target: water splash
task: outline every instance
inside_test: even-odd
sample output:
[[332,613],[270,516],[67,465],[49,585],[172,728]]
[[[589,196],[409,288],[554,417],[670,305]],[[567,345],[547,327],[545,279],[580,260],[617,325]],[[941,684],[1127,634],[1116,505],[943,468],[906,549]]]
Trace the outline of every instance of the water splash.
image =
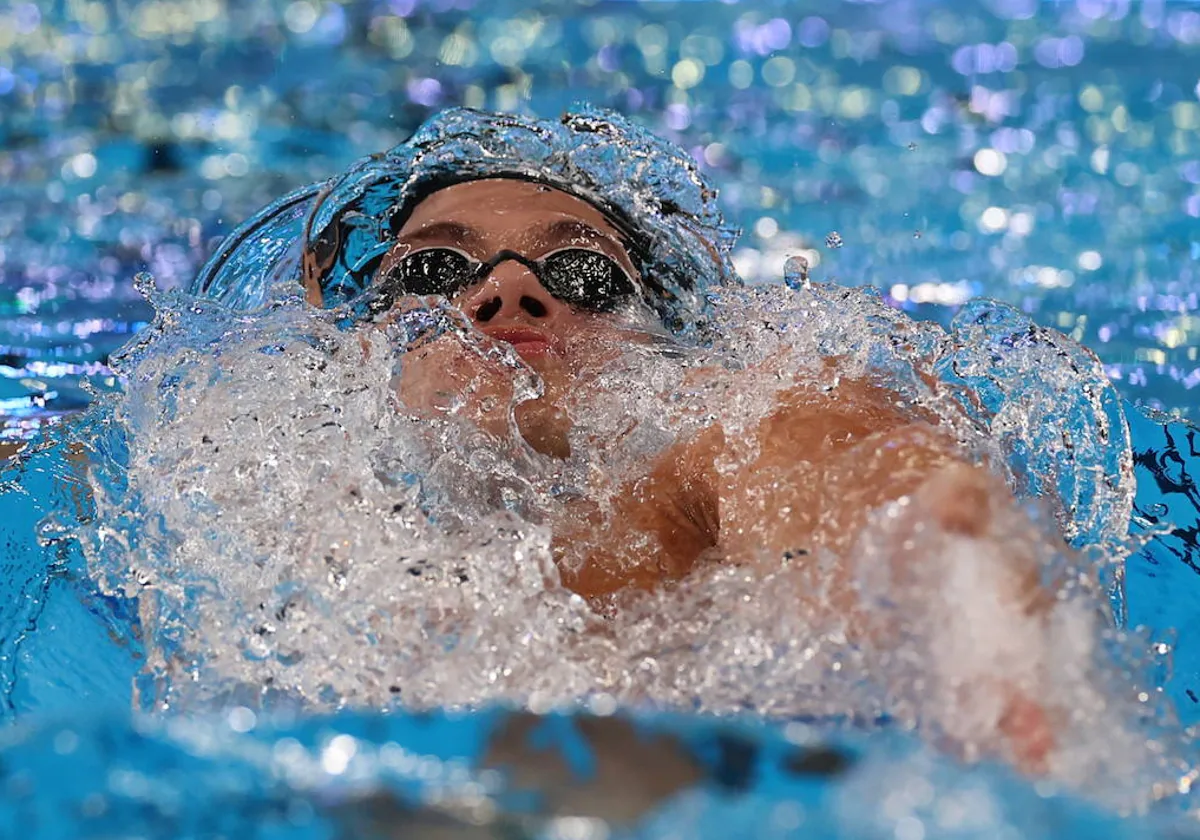
[[[1144,747],[1164,713],[1154,682],[1156,664],[1140,640],[1106,642],[1097,610],[1108,603],[1096,581],[1111,584],[1120,566],[1133,489],[1127,431],[1108,383],[1083,349],[1031,325],[1010,309],[981,303],[967,311],[952,331],[912,321],[867,292],[813,285],[710,292],[714,345],[699,349],[663,339],[637,344],[598,372],[587,400],[572,404],[571,456],[563,462],[537,453],[522,437],[513,418],[519,406],[541,394],[541,381],[511,350],[475,332],[462,314],[437,299],[418,301],[387,325],[346,330],[344,312],[310,310],[294,298],[249,314],[181,295],[160,297],[161,315],[139,343],[114,360],[125,386],[101,406],[129,448],[120,458],[94,450],[90,475],[97,517],[77,530],[94,573],[108,592],[138,597],[149,657],[138,691],[147,708],[194,709],[237,702],[254,708],[471,707],[502,699],[541,709],[603,695],[624,705],[842,720],[899,722],[988,755],[1007,748],[991,739],[999,709],[977,696],[966,705],[954,686],[1000,669],[1066,715],[1060,722],[1060,777],[1149,798],[1153,782],[1180,767]],[[913,549],[928,555],[931,578],[906,586],[877,576],[895,547],[896,510],[882,509],[847,558],[879,626],[908,628],[887,644],[863,640],[843,617],[798,601],[796,568],[752,575],[737,567],[712,566],[669,589],[631,599],[615,618],[603,619],[558,582],[550,524],[565,501],[594,491],[597,472],[613,486],[637,475],[657,451],[716,418],[735,433],[770,411],[776,393],[796,381],[836,383],[862,376],[884,381],[905,401],[939,415],[968,451],[997,465],[1018,490],[1062,499],[1049,509],[1032,500],[1023,518],[996,521],[990,542],[976,543],[929,532]],[[395,388],[420,349],[440,342],[471,361],[475,384],[499,373],[512,382],[500,427],[486,432],[468,418],[465,403],[432,422],[417,417]],[[1045,628],[1013,634],[992,593],[1011,551],[1035,552],[1059,601]],[[742,390],[694,374],[715,368],[741,372]],[[976,639],[962,652],[947,642]]]

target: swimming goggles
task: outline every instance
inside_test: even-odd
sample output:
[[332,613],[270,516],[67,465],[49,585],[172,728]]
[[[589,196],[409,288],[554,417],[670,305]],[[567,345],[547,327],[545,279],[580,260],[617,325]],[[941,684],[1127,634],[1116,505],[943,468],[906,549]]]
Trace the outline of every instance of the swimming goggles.
[[574,247],[557,250],[537,260],[532,260],[512,250],[501,250],[486,261],[479,261],[453,247],[440,246],[426,248],[409,253],[397,262],[376,285],[369,309],[373,316],[391,309],[397,297],[405,295],[441,295],[450,298],[488,277],[497,266],[506,261],[515,261],[530,270],[545,289],[557,299],[573,306],[593,312],[611,311],[636,293],[635,281],[615,259],[599,251]]

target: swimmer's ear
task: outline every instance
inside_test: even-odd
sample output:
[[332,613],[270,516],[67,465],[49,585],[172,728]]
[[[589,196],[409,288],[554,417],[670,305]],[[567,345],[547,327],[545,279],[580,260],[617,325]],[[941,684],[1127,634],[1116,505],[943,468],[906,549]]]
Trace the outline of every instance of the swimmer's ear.
[[310,246],[305,248],[302,259],[302,281],[305,293],[305,299],[308,304],[319,308],[323,308],[323,296],[320,284],[320,279],[323,273],[320,268],[320,259],[315,249]]
[[312,233],[313,220],[329,192],[328,188],[319,195],[305,224],[302,255],[301,276],[306,302],[316,307],[323,307],[324,303],[322,285],[322,280],[332,268],[342,239],[340,227],[336,218],[322,231],[314,237]]

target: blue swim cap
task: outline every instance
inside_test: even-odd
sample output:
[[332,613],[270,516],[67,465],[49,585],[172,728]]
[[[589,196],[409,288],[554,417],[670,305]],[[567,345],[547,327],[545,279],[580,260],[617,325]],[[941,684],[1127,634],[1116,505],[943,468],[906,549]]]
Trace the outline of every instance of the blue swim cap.
[[447,185],[483,178],[510,177],[540,182],[577,196],[603,212],[624,235],[644,280],[644,296],[668,328],[678,334],[689,333],[704,319],[707,288],[740,283],[728,257],[738,233],[724,224],[714,190],[685,151],[613,112],[585,106],[554,121],[461,108],[448,109],[427,120],[410,139],[387,152],[360,160],[340,177],[293,192],[250,219],[224,242],[193,283],[192,292],[243,307],[266,302],[271,286],[300,283],[320,290],[327,308],[349,302],[365,291],[403,222],[421,199]]

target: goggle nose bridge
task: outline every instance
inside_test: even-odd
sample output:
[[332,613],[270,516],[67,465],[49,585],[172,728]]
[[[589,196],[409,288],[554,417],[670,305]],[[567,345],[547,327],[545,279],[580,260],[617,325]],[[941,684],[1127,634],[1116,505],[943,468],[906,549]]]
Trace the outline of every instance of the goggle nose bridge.
[[513,261],[517,262],[529,270],[543,287],[541,270],[537,262],[512,249],[504,249],[499,251],[486,261],[481,262],[470,278],[471,285],[487,278],[502,262]]

